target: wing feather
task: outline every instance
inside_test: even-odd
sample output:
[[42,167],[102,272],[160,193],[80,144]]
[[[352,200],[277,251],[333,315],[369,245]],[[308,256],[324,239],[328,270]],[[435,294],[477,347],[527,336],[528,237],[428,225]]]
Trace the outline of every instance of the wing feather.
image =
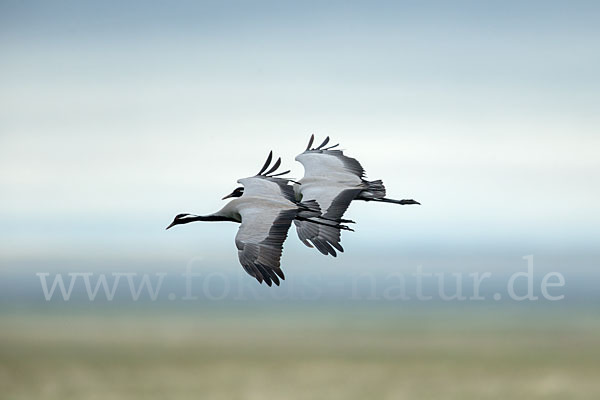
[[268,198],[274,200],[281,200],[282,197],[291,202],[295,202],[295,196],[293,188],[289,183],[289,179],[261,176],[255,176],[253,177],[240,179],[238,182],[244,185],[244,192],[243,196],[249,197],[251,196],[255,197]]
[[342,150],[310,150],[304,152],[296,157],[296,160],[303,164],[305,171],[304,178],[316,176],[323,177],[331,177],[335,179],[339,179],[346,175],[347,179],[356,181],[361,180],[365,177],[365,171],[359,162],[355,159],[344,155]]
[[[322,254],[336,256],[336,252],[334,248],[340,252],[344,251],[340,243],[341,239],[341,234],[339,229],[332,226],[327,226],[322,223],[311,223],[310,219],[307,221],[294,221],[299,239],[307,246],[317,248]],[[323,216],[329,219],[336,220],[341,219],[351,202],[360,193],[361,189],[349,189],[340,191],[335,198],[329,202],[328,206],[324,211]],[[328,201],[322,199],[324,203]]]
[[272,168],[265,172],[264,173],[265,176],[270,174],[276,171],[280,165],[281,163],[281,158],[279,157],[275,163],[272,167]]
[[280,268],[280,260],[283,248],[283,244],[287,237],[287,233],[293,220],[297,213],[296,209],[275,208],[267,205],[254,205],[250,207],[244,207],[240,209],[240,213],[242,222],[237,233],[235,241],[238,251],[238,258],[245,271],[250,275],[255,277],[261,284],[263,280],[269,287],[274,283],[278,286],[285,276]]

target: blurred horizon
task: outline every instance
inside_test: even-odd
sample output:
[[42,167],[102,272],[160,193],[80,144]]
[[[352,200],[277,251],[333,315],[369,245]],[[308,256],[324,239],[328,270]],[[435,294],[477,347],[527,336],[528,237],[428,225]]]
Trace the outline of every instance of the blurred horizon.
[[[591,1],[371,1],[51,1],[3,0],[0,6],[0,385],[6,398],[62,400],[237,399],[600,399],[599,261],[600,85],[600,3]],[[257,173],[271,149],[296,180],[304,173],[294,157],[304,149],[312,133],[318,143],[327,136],[363,165],[370,180],[383,179],[389,198],[419,200],[421,207],[355,202],[344,216],[358,223],[341,237],[345,252],[333,259],[303,245],[291,227],[281,261],[286,278],[278,288],[259,284],[240,267],[234,242],[237,223],[194,223],[164,231],[177,213],[208,214],[219,210],[238,179]],[[489,273],[477,291],[472,281]],[[416,273],[432,274],[423,282],[414,279]],[[469,298],[447,299],[458,292]],[[200,274],[187,282],[185,273]]]

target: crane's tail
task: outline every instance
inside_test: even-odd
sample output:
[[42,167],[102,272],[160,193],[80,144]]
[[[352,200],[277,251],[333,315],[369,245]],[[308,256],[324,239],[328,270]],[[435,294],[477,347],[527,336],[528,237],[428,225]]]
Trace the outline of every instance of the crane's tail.
[[373,201],[390,203],[404,205],[419,205],[422,204],[412,199],[406,199],[400,200],[385,198],[373,198],[366,201]]

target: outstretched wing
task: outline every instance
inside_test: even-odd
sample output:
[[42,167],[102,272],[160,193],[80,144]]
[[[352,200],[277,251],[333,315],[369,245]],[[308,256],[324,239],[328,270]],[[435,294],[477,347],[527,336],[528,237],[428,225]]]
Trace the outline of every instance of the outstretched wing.
[[280,260],[282,253],[283,245],[292,221],[297,214],[297,210],[278,206],[271,202],[266,201],[261,203],[255,202],[251,205],[240,207],[241,224],[235,239],[239,260],[246,272],[257,279],[261,284],[263,280],[270,286],[274,283],[278,286],[285,277],[280,267]]
[[[341,150],[331,150],[338,145],[324,147],[329,141],[328,136],[323,143],[315,148],[311,148],[314,138],[313,134],[306,150],[295,158],[304,166],[305,173],[297,190],[303,201],[315,200],[319,205],[325,218],[333,220],[340,220],[350,204],[367,185],[363,178],[365,174],[364,170],[356,159],[345,156]],[[340,230],[304,221],[295,221],[299,238],[306,245],[312,248],[311,243],[323,254],[330,254],[335,257],[336,253],[334,249],[343,252],[340,242]]]
[[364,170],[357,160],[343,155],[341,150],[322,149],[329,141],[329,137],[317,148],[311,149],[310,147],[314,139],[312,135],[307,150],[295,158],[304,166],[305,173],[297,189],[301,196],[302,201],[313,200],[317,201],[325,217],[333,219],[341,218],[352,200],[354,200],[360,192],[368,187],[368,182],[364,180]]
[[306,151],[295,158],[298,161],[303,164],[305,171],[304,178],[317,177],[331,177],[337,180],[345,180],[357,182],[362,180],[365,176],[365,172],[361,165],[356,159],[345,156],[341,150],[323,150],[313,151]]
[[308,146],[305,151],[296,157],[296,160],[303,164],[305,171],[304,178],[317,177],[328,177],[337,180],[361,181],[365,177],[365,172],[360,163],[355,159],[344,155],[342,150],[332,150],[337,144],[333,146],[323,147],[330,141],[328,136],[322,144],[315,148],[311,148],[314,138],[312,134]]
[[[323,211],[323,216],[329,220],[339,220],[343,215],[352,201],[362,189],[346,189],[338,187],[330,187],[314,185],[307,185],[305,189],[301,191],[303,197],[303,201],[312,200],[316,200]],[[316,247],[322,254],[326,255],[330,254],[335,257],[337,255],[335,249],[341,252],[345,251],[340,244],[341,238],[340,230],[332,226],[328,226],[321,224],[315,224],[308,221],[299,221],[294,221],[299,239],[309,247]]]

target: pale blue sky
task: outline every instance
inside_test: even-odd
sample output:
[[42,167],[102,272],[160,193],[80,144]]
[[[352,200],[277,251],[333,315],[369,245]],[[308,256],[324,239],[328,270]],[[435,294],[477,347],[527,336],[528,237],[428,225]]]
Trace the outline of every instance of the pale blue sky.
[[[3,2],[0,6],[0,208],[2,253],[8,261],[59,258],[95,259],[184,259],[201,253],[214,260],[224,254],[235,266],[234,224],[191,224],[166,233],[163,229],[177,212],[211,213],[222,206],[221,197],[234,189],[236,179],[255,173],[271,148],[299,178],[303,170],[292,158],[303,149],[310,134],[327,135],[361,161],[371,179],[383,179],[391,197],[419,199],[423,207],[354,204],[348,214],[359,223],[356,233],[344,237],[345,247],[360,246],[361,252],[377,249],[389,259],[414,250],[433,253],[446,249],[514,249],[516,257],[533,252],[597,250],[598,210],[600,72],[600,5],[596,2],[127,2]],[[292,231],[286,248],[301,258],[306,252]]]

